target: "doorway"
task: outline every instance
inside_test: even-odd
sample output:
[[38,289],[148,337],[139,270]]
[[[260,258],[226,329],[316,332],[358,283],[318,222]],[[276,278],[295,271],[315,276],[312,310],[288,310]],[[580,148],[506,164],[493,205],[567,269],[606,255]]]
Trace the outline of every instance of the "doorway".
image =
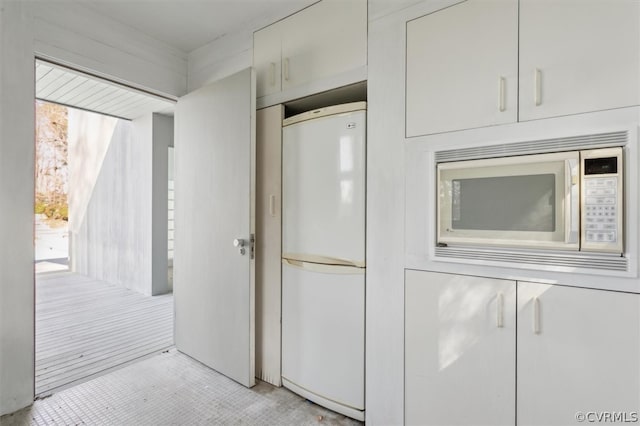
[[37,100],[35,104],[36,118],[35,122],[36,140],[35,219],[35,251],[36,273],[67,270],[69,253],[68,224],[68,179],[69,175],[68,158],[68,110],[65,106]]
[[[46,61],[36,60],[36,109],[37,115],[36,202],[34,209],[36,228],[35,254],[36,260],[36,395],[44,396],[165,350],[173,345],[173,296],[167,282],[168,148],[173,138],[172,102]],[[161,197],[164,193],[164,214],[158,219],[154,205]],[[153,256],[158,241],[164,241],[164,259]],[[164,155],[157,155],[153,148],[163,144]]]

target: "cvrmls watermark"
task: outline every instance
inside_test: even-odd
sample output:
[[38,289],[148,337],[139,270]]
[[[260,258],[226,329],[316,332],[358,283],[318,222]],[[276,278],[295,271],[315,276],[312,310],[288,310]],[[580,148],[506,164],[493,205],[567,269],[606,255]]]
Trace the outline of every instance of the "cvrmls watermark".
[[598,412],[591,411],[587,412],[575,412],[575,418],[577,422],[598,423],[638,423],[640,417],[638,411],[623,412],[611,411],[600,411]]

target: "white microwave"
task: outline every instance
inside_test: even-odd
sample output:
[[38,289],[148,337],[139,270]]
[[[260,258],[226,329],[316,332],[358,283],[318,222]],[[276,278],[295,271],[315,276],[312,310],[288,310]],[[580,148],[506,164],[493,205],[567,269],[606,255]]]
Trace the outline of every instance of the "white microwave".
[[437,242],[439,246],[491,246],[600,252],[607,253],[623,253],[623,150],[619,147],[450,162],[437,163]]

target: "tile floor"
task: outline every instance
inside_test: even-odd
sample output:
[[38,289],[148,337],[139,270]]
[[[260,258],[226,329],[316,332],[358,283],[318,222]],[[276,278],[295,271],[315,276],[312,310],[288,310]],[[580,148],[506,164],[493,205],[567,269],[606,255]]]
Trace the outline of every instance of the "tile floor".
[[254,388],[248,389],[171,348],[163,353],[36,401],[32,406],[0,419],[0,426],[31,425],[115,425],[119,426],[184,425],[361,425],[363,424],[313,404],[283,388],[277,388],[260,381]]

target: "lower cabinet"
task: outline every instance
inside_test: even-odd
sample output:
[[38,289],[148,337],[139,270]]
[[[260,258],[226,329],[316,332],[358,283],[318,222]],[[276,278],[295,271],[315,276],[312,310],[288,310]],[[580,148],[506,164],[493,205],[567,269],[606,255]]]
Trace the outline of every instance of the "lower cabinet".
[[517,373],[517,413],[518,425],[563,425],[578,424],[580,415],[591,416],[582,423],[593,423],[597,416],[618,415],[618,424],[627,423],[640,414],[640,295],[589,289],[518,282]]
[[515,355],[516,323],[515,319],[516,285],[511,281],[435,273],[407,271],[405,289],[406,305],[405,330],[405,424],[410,425],[513,425],[515,421]]
[[636,420],[640,414],[640,295],[589,289],[427,272],[407,271],[405,285],[405,424],[410,425],[563,425],[600,422],[625,424]]

